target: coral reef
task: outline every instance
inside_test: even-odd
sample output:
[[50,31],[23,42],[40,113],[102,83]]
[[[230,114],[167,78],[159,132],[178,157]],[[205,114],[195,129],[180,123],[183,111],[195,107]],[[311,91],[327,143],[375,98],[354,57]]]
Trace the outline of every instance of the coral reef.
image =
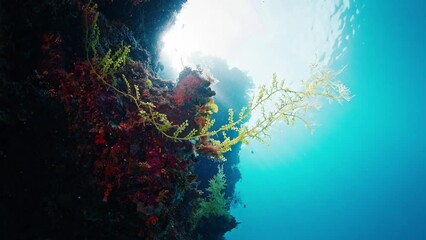
[[[348,98],[347,89],[341,84],[331,81],[327,72],[316,72],[301,91],[291,90],[275,78],[271,87],[263,86],[234,119],[234,111],[229,109],[218,127],[213,116],[223,105],[215,103],[211,86],[214,79],[200,69],[184,68],[176,82],[158,79],[158,36],[173,20],[185,0],[134,1],[86,0],[38,1],[0,1],[0,99],[3,104],[0,114],[2,176],[1,233],[8,239],[220,239],[223,234],[237,226],[237,222],[228,212],[235,182],[240,176],[235,167],[236,159],[213,176],[217,163],[226,159],[232,149],[237,149],[249,139],[263,140],[272,124],[280,119],[290,123],[298,119],[305,121],[298,112],[316,107],[306,100],[317,95],[339,100]],[[260,109],[263,116],[252,127],[245,124],[253,112]],[[263,106],[277,95],[280,99],[273,111],[265,112]],[[230,188],[226,188],[225,172],[232,183]],[[214,165],[203,158],[216,159]]]
[[[196,161],[193,142],[186,140],[178,141],[163,134],[159,129],[176,136],[181,135],[189,136],[192,129],[202,130],[208,123],[210,114],[218,109],[211,98],[215,93],[210,89],[211,80],[199,70],[185,69],[180,75],[177,83],[159,79],[155,70],[156,41],[148,44],[135,37],[135,25],[127,25],[121,14],[108,12],[117,3],[84,1],[40,2],[27,1],[23,3],[10,2],[0,5],[8,12],[14,8],[34,9],[34,13],[23,9],[18,15],[1,14],[10,21],[1,29],[10,36],[2,39],[2,58],[6,64],[2,72],[2,98],[7,103],[2,110],[1,128],[2,140],[1,156],[8,174],[4,175],[2,193],[5,200],[1,210],[2,219],[8,220],[1,225],[5,238],[16,239],[41,238],[82,239],[199,239],[203,235],[187,221],[192,217],[203,194],[199,187],[194,165]],[[119,3],[138,10],[137,16],[148,17],[149,1],[123,1]],[[149,37],[156,38],[158,29],[163,29],[170,19],[162,19]],[[177,1],[171,1],[162,7],[178,9]],[[205,146],[197,145],[200,151],[208,146],[207,138],[203,138]],[[219,226],[215,236],[223,235],[225,231]],[[29,50],[27,55],[21,50],[24,45]],[[143,27],[145,34],[149,34],[150,28]],[[32,64],[23,65],[22,61],[27,61]]]
[[[164,136],[144,118],[133,101],[104,83],[109,82],[115,89],[138,95],[138,100],[153,103],[156,112],[167,113],[168,119],[179,125],[188,120],[189,128],[199,128],[200,124],[193,120],[198,116],[200,106],[208,104],[214,93],[209,87],[209,80],[202,78],[200,72],[188,69],[181,74],[179,82],[184,83],[191,79],[198,83],[191,88],[191,96],[182,107],[174,101],[175,83],[156,78],[155,62],[157,35],[170,20],[170,15],[165,15],[163,20],[144,28],[145,35],[149,35],[153,41],[146,45],[137,39],[130,26],[107,12],[115,4],[108,1],[99,1],[99,5],[105,12],[97,12],[93,2],[75,1],[26,1],[1,3],[2,21],[2,33],[1,46],[2,82],[1,97],[5,104],[2,108],[1,128],[2,132],[1,158],[6,174],[2,176],[2,219],[1,232],[7,239],[50,238],[71,239],[197,239],[199,235],[188,222],[201,195],[197,187],[197,179],[193,167],[195,159],[193,144],[189,141],[177,142]],[[119,1],[139,10],[137,16],[147,18],[149,11],[157,12],[168,8],[178,10],[182,1],[170,1],[159,7],[158,1]],[[85,38],[85,22],[97,22],[99,34],[91,34]],[[97,60],[87,56],[88,51],[99,54]],[[11,15],[12,9],[23,9],[16,15]],[[27,55],[22,51],[26,47]]]
[[206,189],[207,197],[200,200],[191,220],[193,228],[197,229],[197,232],[201,235],[201,239],[220,239],[226,232],[231,230],[236,227],[238,223],[236,221],[228,211],[230,203],[230,199],[226,198],[225,194],[226,180],[223,170],[223,166],[220,165],[216,174],[209,181],[209,185]]

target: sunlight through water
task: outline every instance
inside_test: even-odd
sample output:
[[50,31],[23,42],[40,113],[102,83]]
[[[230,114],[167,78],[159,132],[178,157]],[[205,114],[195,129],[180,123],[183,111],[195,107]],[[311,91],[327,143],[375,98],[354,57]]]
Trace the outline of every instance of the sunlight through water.
[[[294,88],[300,87],[301,82],[309,77],[310,65],[315,63],[321,66],[329,67],[344,54],[349,41],[356,33],[355,19],[358,12],[352,9],[357,9],[355,1],[343,0],[326,0],[322,1],[310,0],[272,0],[268,1],[250,0],[201,0],[193,1],[189,0],[177,17],[176,22],[163,36],[163,47],[160,60],[164,63],[166,71],[175,79],[180,71],[186,66],[194,67],[200,63],[191,62],[191,56],[198,54],[204,56],[216,56],[226,60],[231,67],[236,67],[247,73],[253,79],[255,86],[271,83],[273,73],[277,73],[278,79],[285,79]],[[252,121],[260,114],[254,111]],[[209,66],[201,66],[205,69]]]
[[268,1],[248,0],[236,0],[232,1],[220,0],[201,0],[193,1],[189,0],[177,17],[176,22],[163,36],[164,46],[162,52],[162,61],[173,67],[167,71],[172,71],[176,74],[185,66],[193,66],[197,64],[189,62],[190,56],[195,53],[206,55],[213,55],[227,60],[229,65],[247,71],[257,84],[270,82],[272,73],[276,72],[280,78],[285,78],[290,81],[297,82],[307,77],[310,64],[315,63],[328,66],[346,50],[345,45],[357,31],[354,22],[354,16],[345,15],[354,3],[347,0],[327,0],[323,1],[307,0],[272,0]]
[[[339,63],[343,58],[349,44],[359,28],[357,17],[360,8],[356,1],[344,0],[236,0],[232,1],[220,0],[189,0],[177,17],[176,22],[163,36],[164,45],[161,57],[167,71],[172,72],[175,77],[184,66],[194,67],[199,63],[191,62],[191,56],[195,54],[218,57],[226,60],[230,67],[236,67],[247,73],[257,86],[271,83],[273,73],[277,73],[278,79],[285,79],[294,87],[300,86],[300,81],[308,78],[311,64],[329,67],[337,71],[348,63]],[[295,158],[302,162],[306,154],[306,145],[312,145],[314,140],[309,131],[302,128],[293,129],[283,124],[278,124],[271,129],[270,147],[264,147],[257,142],[251,143],[240,152],[241,161],[239,165],[243,179],[237,185],[236,189],[243,197],[243,201],[251,207],[231,209],[237,220],[242,222],[238,228],[226,235],[226,239],[279,239],[264,237],[280,230],[279,221],[273,224],[263,221],[268,217],[279,219],[284,210],[277,210],[274,204],[280,204],[275,200],[285,198],[278,189],[283,167]],[[252,120],[256,118],[256,114],[252,114]]]

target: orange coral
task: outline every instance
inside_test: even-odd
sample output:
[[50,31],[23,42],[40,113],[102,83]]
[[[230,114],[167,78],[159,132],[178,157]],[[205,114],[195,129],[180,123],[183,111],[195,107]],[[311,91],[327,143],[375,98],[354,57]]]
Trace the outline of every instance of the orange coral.
[[157,202],[160,202],[164,200],[165,198],[166,200],[167,195],[169,192],[170,191],[166,189],[162,189],[164,190],[161,190],[156,199]]
[[152,225],[156,225],[158,220],[158,217],[154,215],[151,215],[151,217],[150,215],[146,221],[146,224],[147,226]]
[[205,126],[207,122],[207,118],[198,116],[194,118],[194,122],[196,123],[199,128],[200,129],[201,129]]

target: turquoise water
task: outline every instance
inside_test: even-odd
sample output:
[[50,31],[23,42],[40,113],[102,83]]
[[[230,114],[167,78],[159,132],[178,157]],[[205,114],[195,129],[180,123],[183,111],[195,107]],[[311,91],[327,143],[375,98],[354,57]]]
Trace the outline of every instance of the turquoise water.
[[426,114],[425,107],[426,66],[425,62],[426,8],[424,1],[367,1],[358,18],[361,27],[350,43],[342,61],[349,65],[340,77],[356,96],[350,103],[325,105],[321,111],[315,114],[315,119],[320,123],[313,136],[301,126],[290,129],[285,126],[276,126],[269,146],[253,143],[242,150],[240,167],[244,179],[236,186],[246,206],[233,209],[233,213],[242,224],[236,229],[227,235],[227,239],[376,239],[426,239],[426,151],[424,118]]

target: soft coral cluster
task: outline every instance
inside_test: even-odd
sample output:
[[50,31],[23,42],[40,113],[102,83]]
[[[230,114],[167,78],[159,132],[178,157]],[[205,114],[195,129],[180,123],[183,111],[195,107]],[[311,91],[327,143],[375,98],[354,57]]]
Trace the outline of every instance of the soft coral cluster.
[[[41,67],[46,74],[40,77],[48,90],[57,93],[51,96],[60,99],[69,117],[70,132],[79,140],[81,152],[90,161],[87,166],[93,166],[95,194],[97,194],[99,201],[103,201],[113,213],[115,221],[124,221],[122,216],[128,216],[131,208],[143,221],[138,224],[138,236],[148,239],[167,233],[171,236],[182,236],[191,234],[185,220],[189,218],[196,198],[187,196],[198,196],[195,183],[196,177],[192,172],[194,159],[193,146],[191,142],[176,142],[163,136],[156,129],[137,114],[137,107],[128,99],[104,85],[93,70],[89,61],[76,59],[72,71],[68,71],[56,61],[49,61],[51,54],[60,59],[64,57],[57,37],[50,36],[44,39],[50,42],[43,45],[42,50],[46,57]],[[195,115],[196,107],[192,104],[185,107],[175,104],[170,90],[162,87],[167,83],[151,77],[153,84],[149,86],[144,84],[148,72],[143,65],[136,62],[129,62],[122,71],[128,76],[140,87],[143,100],[153,102],[160,109],[168,111],[175,110],[186,116]],[[208,87],[204,80],[197,79],[196,72],[189,71],[188,81],[196,85],[192,92],[187,92],[199,97],[197,101],[208,101],[212,90],[206,89],[207,94],[198,94],[202,89]],[[122,79],[117,79],[117,87],[125,86]],[[191,123],[191,127],[196,127],[195,123]],[[172,119],[178,123],[180,119]]]
[[211,83],[209,80],[203,78],[200,74],[202,72],[192,71],[188,68],[185,68],[181,74],[178,82],[173,92],[173,98],[178,107],[188,106],[189,105],[204,105],[208,102],[209,98],[215,94],[209,87]]
[[[199,137],[197,145],[190,141],[175,141],[162,135],[150,120],[138,115],[138,108],[133,101],[121,93],[128,92],[128,80],[140,93],[140,101],[149,102],[155,105],[154,111],[166,114],[171,122],[178,125],[188,119],[188,126],[182,134],[186,134],[192,129],[200,130],[208,123],[213,105],[212,97],[215,93],[210,88],[212,81],[203,75],[202,71],[186,68],[182,71],[176,84],[156,78],[145,62],[129,60],[117,75],[100,78],[93,66],[96,62],[96,56],[92,59],[80,58],[63,50],[65,46],[59,34],[47,33],[42,36],[41,52],[44,57],[38,78],[44,85],[50,96],[61,101],[68,116],[70,131],[79,144],[80,154],[86,161],[85,167],[92,169],[93,176],[90,177],[96,200],[104,204],[108,214],[102,215],[104,222],[118,222],[134,227],[136,236],[147,239],[196,239],[197,235],[186,220],[192,215],[197,202],[202,194],[197,188],[193,165],[195,161],[194,151],[195,147],[202,153],[212,157],[218,157],[218,149],[214,147],[207,136]],[[108,41],[108,37],[99,42]]]

